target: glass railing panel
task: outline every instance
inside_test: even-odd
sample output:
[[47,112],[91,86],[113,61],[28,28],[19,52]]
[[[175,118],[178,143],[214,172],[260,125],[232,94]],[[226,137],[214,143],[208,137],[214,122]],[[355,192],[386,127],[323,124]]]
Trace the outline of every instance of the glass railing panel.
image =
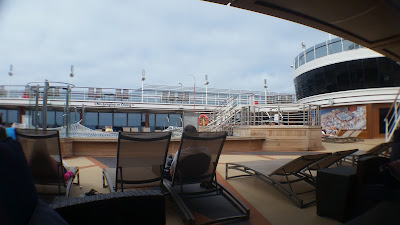
[[306,50],[306,61],[309,62],[315,59],[314,54],[314,46]]
[[321,43],[315,46],[315,52],[316,58],[320,58],[323,57],[327,55],[326,43],[324,42],[322,43]]
[[344,51],[355,49],[355,43],[351,42],[352,41],[344,40],[343,38],[343,47]]
[[342,52],[342,47],[341,38],[337,38],[333,39],[329,41],[328,42],[328,54],[333,54],[337,53]]
[[299,56],[299,66],[303,65],[305,62],[304,53],[300,53]]

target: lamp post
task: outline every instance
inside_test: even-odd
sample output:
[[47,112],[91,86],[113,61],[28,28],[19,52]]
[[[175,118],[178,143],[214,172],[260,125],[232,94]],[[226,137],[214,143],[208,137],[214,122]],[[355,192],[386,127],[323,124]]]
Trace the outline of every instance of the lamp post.
[[145,75],[145,71],[143,68],[142,73],[142,79],[141,77],[142,85],[142,90],[141,97],[141,101],[143,104],[144,89],[144,81],[146,80]]
[[195,92],[196,80],[195,76],[191,74],[191,75],[188,76],[192,76],[194,80],[194,99],[193,103],[194,107],[193,112],[195,112]]
[[182,83],[179,83],[179,84],[181,88],[181,102],[183,105],[183,87]]
[[[11,63],[10,68],[10,69],[8,73],[8,74],[10,78],[8,82],[8,85],[11,85],[11,78],[13,75],[13,66]],[[9,98],[10,96],[10,87],[8,87],[8,89],[7,94]]]
[[206,88],[206,105],[208,105],[208,83],[209,85],[208,76],[209,75],[205,75],[205,80],[204,84]]
[[74,67],[75,66],[71,65],[71,69],[70,78],[70,84],[72,84],[72,79],[74,76]]
[[265,95],[265,104],[267,104],[267,90],[268,86],[267,85],[267,79],[264,79],[264,83]]

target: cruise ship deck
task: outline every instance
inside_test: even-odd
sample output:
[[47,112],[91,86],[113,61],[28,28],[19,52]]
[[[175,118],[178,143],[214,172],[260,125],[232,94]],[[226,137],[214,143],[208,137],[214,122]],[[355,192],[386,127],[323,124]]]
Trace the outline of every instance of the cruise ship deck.
[[[290,159],[297,158],[299,155],[311,153],[306,151],[286,152],[270,152],[262,151],[248,152],[243,148],[243,152],[227,153],[223,151],[217,167],[217,179],[244,202],[250,209],[250,219],[233,223],[231,224],[248,224],[257,225],[266,224],[281,225],[292,224],[303,225],[315,224],[334,225],[342,223],[332,219],[318,216],[316,212],[316,205],[301,209],[296,206],[287,198],[271,186],[258,179],[251,177],[225,180],[225,163],[259,160]],[[109,192],[108,188],[102,188],[102,168],[106,168],[115,163],[115,158],[111,156],[107,157],[98,157],[90,155],[84,156],[76,156],[65,159],[70,166],[79,166],[81,184],[85,193],[92,189],[105,193]],[[367,139],[363,142],[347,143],[342,144],[332,143],[323,143],[323,149],[317,152],[332,152],[357,148],[360,150],[367,150],[380,143],[385,142],[384,139]],[[170,225],[183,224],[182,220],[175,209],[173,202],[167,196],[166,207],[166,224]],[[71,197],[78,196],[80,193],[79,187],[74,185],[71,191]],[[199,220],[203,217],[197,216]]]

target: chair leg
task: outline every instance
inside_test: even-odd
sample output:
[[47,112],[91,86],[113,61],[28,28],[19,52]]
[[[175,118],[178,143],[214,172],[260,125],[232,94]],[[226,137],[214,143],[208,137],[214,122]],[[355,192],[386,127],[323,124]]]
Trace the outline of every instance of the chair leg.
[[103,188],[109,187],[108,186],[108,184],[106,184],[106,180],[104,175],[104,173],[102,177],[103,183]]

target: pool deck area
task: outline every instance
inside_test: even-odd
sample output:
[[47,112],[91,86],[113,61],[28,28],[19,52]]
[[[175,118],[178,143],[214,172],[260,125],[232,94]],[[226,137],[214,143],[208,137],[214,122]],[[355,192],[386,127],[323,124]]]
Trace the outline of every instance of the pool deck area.
[[[225,163],[259,160],[293,159],[307,153],[307,151],[285,151],[279,152],[267,151],[249,151],[244,148],[242,152],[232,152],[226,153],[222,152],[217,169],[217,180],[232,192],[250,208],[250,217],[248,221],[244,223],[232,223],[235,224],[250,224],[254,225],[269,224],[278,225],[293,224],[306,225],[313,224],[336,225],[342,223],[332,219],[318,216],[316,212],[316,205],[301,209],[297,207],[287,198],[271,186],[254,177],[243,178],[225,180]],[[78,166],[80,170],[80,180],[84,192],[94,189],[105,194],[109,192],[108,188],[102,188],[102,169],[109,167],[97,160],[95,155],[83,155],[81,156],[75,156],[65,159],[69,166]],[[352,143],[328,143],[322,142],[323,150],[315,151],[311,153],[320,153],[354,149],[367,150],[380,143],[385,142],[384,139],[366,139],[365,141]],[[172,201],[167,196],[166,207],[166,225],[184,224],[176,211]],[[79,186],[74,185],[71,190],[71,198],[80,194]]]

